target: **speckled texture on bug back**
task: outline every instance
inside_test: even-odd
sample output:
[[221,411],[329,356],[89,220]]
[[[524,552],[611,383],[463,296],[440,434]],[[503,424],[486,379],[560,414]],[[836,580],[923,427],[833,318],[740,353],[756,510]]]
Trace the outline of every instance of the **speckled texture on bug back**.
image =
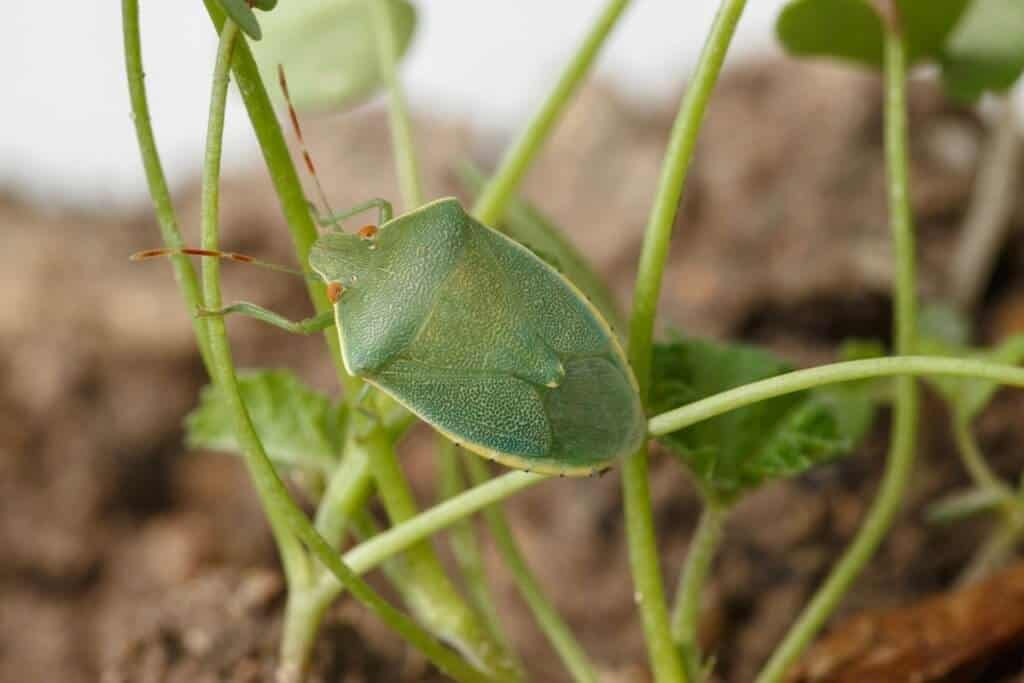
[[341,232],[324,235],[312,248],[310,264],[327,282],[339,282],[346,288],[335,308],[344,359],[349,371],[370,381],[457,442],[470,449],[514,467],[554,473],[583,474],[599,469],[639,446],[646,428],[637,389],[621,348],[602,317],[568,281],[526,249],[471,218],[455,199],[442,199],[388,222],[371,241]]

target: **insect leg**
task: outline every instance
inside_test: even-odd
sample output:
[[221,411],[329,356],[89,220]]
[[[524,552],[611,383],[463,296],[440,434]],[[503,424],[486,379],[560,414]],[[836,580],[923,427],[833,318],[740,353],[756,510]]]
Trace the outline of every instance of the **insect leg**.
[[292,321],[270,310],[248,302],[239,302],[217,310],[201,309],[197,312],[197,317],[216,317],[237,313],[260,320],[274,326],[296,334],[312,334],[330,327],[334,322],[333,311],[325,311],[315,316],[298,321]]
[[323,216],[314,210],[317,221],[320,225],[336,230],[341,230],[338,221],[345,219],[372,208],[377,208],[379,224],[383,224],[391,220],[393,215],[393,211],[391,203],[381,198],[375,198],[359,204],[347,210],[327,216]]

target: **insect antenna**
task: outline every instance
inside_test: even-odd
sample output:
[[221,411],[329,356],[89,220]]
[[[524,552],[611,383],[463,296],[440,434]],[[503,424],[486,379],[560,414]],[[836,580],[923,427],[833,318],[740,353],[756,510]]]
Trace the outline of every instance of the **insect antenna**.
[[250,256],[236,252],[229,252],[196,248],[155,248],[134,253],[129,258],[133,261],[139,261],[178,255],[199,256],[213,257],[234,262],[253,265],[297,276],[307,280],[319,282],[321,278],[311,273],[306,273],[299,270],[282,265],[260,260]]
[[[293,104],[288,87],[283,65],[278,64],[278,79],[287,104],[289,116],[292,127],[300,146],[304,163],[308,172],[313,180],[319,200],[323,205],[328,217],[334,214],[317,173],[310,153],[304,139],[299,122],[298,116]],[[315,203],[310,202],[313,212],[319,216]]]

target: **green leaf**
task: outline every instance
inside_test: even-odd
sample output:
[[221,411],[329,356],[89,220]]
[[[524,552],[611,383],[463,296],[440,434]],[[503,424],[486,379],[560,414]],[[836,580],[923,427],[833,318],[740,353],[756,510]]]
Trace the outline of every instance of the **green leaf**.
[[[746,490],[756,488],[764,481],[798,474],[816,465],[836,459],[852,449],[869,427],[874,415],[874,401],[862,385],[852,384],[785,395],[742,408],[658,438],[696,474],[707,493],[724,502],[730,501]],[[758,348],[693,339],[684,339],[677,342],[655,345],[651,410],[661,412],[726,390],[793,370],[789,364]]]
[[[341,453],[344,437],[343,408],[311,389],[288,371],[248,371],[238,375],[240,391],[258,434],[270,458],[280,465],[308,467],[328,473],[336,464]],[[199,406],[187,416],[185,422],[187,443],[189,447],[240,453],[240,448],[235,437],[232,414],[220,391],[212,384],[201,391]]]
[[[502,232],[529,249],[575,284],[615,328],[622,330],[622,317],[613,295],[604,280],[568,238],[563,230],[528,201],[515,195],[507,204],[501,224],[497,226]],[[459,165],[458,172],[463,184],[475,195],[479,194],[486,181],[484,174],[472,163],[467,162]]]
[[[777,36],[786,50],[796,56],[823,56],[843,59],[874,67],[880,67],[883,59],[884,29],[881,17],[866,0],[792,0],[785,5],[776,23]],[[968,4],[968,0],[897,0],[901,24],[906,38],[908,59],[911,63],[924,60],[940,58],[947,39]]]
[[[296,108],[319,110],[348,107],[373,94],[384,83],[379,67],[369,2],[388,1],[399,56],[404,55],[410,43],[416,21],[415,9],[405,0],[290,0],[262,19],[265,38],[252,48],[264,82],[276,84],[278,64],[285,68],[291,96]],[[268,89],[282,99],[278,87]]]
[[254,40],[258,41],[261,37],[261,33],[260,26],[252,9],[246,0],[217,0],[227,14],[238,26],[244,33]]
[[274,9],[277,4],[277,0],[252,0],[253,7],[260,10],[265,11],[270,11]]
[[973,102],[985,91],[1005,91],[1017,81],[1024,66],[1024,3],[1019,0],[974,0],[947,42],[943,59],[943,78],[948,94],[962,101]]

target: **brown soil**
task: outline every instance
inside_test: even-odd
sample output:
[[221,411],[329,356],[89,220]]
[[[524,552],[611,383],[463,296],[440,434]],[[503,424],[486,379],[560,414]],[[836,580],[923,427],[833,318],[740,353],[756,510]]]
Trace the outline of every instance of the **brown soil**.
[[[0,681],[272,681],[283,596],[274,548],[241,463],[230,456],[183,452],[181,422],[204,380],[186,316],[166,264],[130,265],[126,254],[156,244],[159,236],[147,206],[121,219],[56,215],[8,200],[0,205],[5,241],[0,270],[0,370]],[[844,337],[888,337],[892,265],[885,217],[879,83],[870,76],[836,68],[777,62],[733,70],[715,94],[679,225],[661,307],[665,327],[765,343],[803,364],[827,361]],[[748,682],[857,528],[884,460],[887,424],[882,418],[860,451],[840,463],[758,491],[736,509],[707,594],[703,633],[726,681]],[[584,91],[524,188],[569,231],[625,300],[672,113],[636,111],[600,86]],[[611,681],[643,681],[645,656],[626,560],[618,475],[598,479],[552,481],[507,504],[524,551],[557,605]],[[924,414],[918,465],[906,506],[878,557],[845,601],[836,621],[863,610],[906,605],[948,589],[988,529],[985,519],[941,528],[924,525],[922,505],[965,484],[939,403],[930,399]],[[929,83],[915,83],[912,94],[913,202],[919,232],[921,293],[941,296],[983,131],[975,118],[944,103]],[[357,605],[343,599],[330,614],[316,652],[314,681],[435,681],[437,676]],[[396,197],[384,116],[363,113],[307,123],[308,134],[334,205],[352,204],[370,194]],[[289,239],[263,169],[227,179],[222,210],[224,247],[287,261]],[[331,390],[331,371],[320,340],[291,338],[251,322],[231,322],[238,365],[293,367],[316,386]],[[652,478],[666,581],[673,584],[699,511],[692,484],[672,459],[655,457]],[[987,340],[1023,327],[1024,238],[1008,245],[976,317]],[[498,148],[476,143],[466,129],[421,119],[418,126],[430,194],[456,194],[452,163],[469,156],[492,161]],[[1006,391],[978,424],[983,445],[998,472],[1015,480],[1024,464],[1024,397]],[[490,571],[510,633],[538,681],[564,680],[564,674],[492,552]],[[226,297],[251,299],[295,317],[308,313],[300,283],[253,269],[227,267]],[[1004,653],[1024,648],[1021,635],[956,677],[883,680],[1015,680],[1024,666]],[[426,505],[434,484],[430,453],[413,438],[408,446],[407,468]],[[185,231],[194,236],[199,194],[194,188],[179,197]]]

